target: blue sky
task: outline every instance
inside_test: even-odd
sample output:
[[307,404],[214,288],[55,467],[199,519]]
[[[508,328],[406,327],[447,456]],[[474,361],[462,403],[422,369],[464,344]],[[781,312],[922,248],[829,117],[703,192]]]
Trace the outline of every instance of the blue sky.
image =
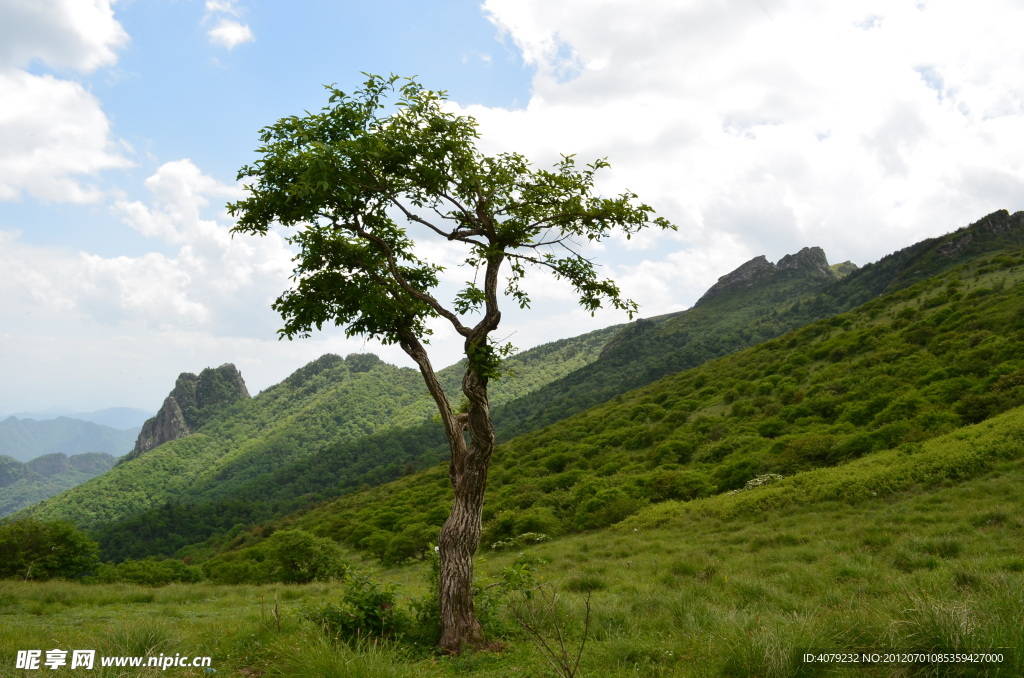
[[[376,351],[392,362],[407,364],[401,353],[331,331],[305,341],[277,342],[270,302],[288,285],[290,251],[281,238],[230,238],[224,204],[241,196],[235,172],[253,159],[261,126],[325,105],[323,83],[354,89],[364,72],[416,75],[428,87],[448,90],[453,106],[479,120],[485,152],[517,150],[545,165],[564,153],[612,160],[600,187],[610,193],[629,188],[679,226],[679,231],[608,243],[592,252],[648,316],[687,308],[720,276],[760,253],[774,261],[807,245],[823,246],[831,261],[866,263],[923,238],[948,232],[998,209],[1024,209],[1024,47],[1014,31],[1024,23],[1024,9],[1016,2],[869,1],[865,2],[656,0],[640,4],[626,0],[511,0],[416,2],[270,2],[255,0],[0,0],[0,306],[0,413],[61,407],[83,411],[119,405],[156,409],[178,373],[234,361],[255,393],[325,352]],[[591,318],[575,308],[568,290],[538,278],[532,312],[506,314],[504,329],[521,348],[626,320],[610,311]],[[439,326],[434,345],[439,366],[455,360],[459,344]],[[440,247],[432,253],[451,265],[459,255]]]

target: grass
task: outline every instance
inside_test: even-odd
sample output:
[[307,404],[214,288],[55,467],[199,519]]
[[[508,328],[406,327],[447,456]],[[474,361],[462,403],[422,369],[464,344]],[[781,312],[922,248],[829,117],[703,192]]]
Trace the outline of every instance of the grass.
[[[822,494],[797,501],[794,488],[806,487],[796,477],[752,491],[684,504],[658,506],[615,529],[591,532],[537,545],[531,552],[547,561],[539,573],[559,590],[559,613],[571,641],[581,635],[585,595],[590,594],[593,614],[580,676],[1024,676],[1024,461],[1001,451],[966,475],[935,474],[927,459],[919,458],[926,482],[905,473],[904,462],[915,458],[903,453],[896,466],[867,458],[844,467],[863,482],[855,492]],[[447,657],[401,643],[348,645],[333,643],[297,612],[331,599],[338,587],[329,584],[260,586],[174,585],[156,589],[127,585],[85,585],[65,582],[31,583],[0,581],[0,675],[14,675],[14,653],[20,649],[94,649],[106,655],[182,654],[211,656],[217,676],[477,676],[553,676],[552,670],[503,610],[492,628],[503,629],[504,650]],[[985,651],[1003,647],[1009,659],[1005,666],[949,665],[945,667],[883,664],[857,668],[806,664],[800,659],[805,651],[885,650],[943,652]],[[377,578],[397,584],[406,597],[424,594],[423,567],[415,565],[378,571]],[[895,468],[906,483],[876,495],[863,491],[868,477],[883,468]],[[70,675],[213,675],[201,669],[66,671]],[[483,553],[477,566],[481,576],[495,576],[518,556],[516,552]],[[841,488],[840,468],[817,471]],[[272,615],[275,594],[281,609],[280,632]],[[936,443],[939,453],[956,453]]]

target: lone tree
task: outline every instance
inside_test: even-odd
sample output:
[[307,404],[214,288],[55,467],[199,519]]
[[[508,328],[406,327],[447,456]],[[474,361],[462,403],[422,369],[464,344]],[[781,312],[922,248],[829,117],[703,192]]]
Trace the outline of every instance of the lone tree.
[[[249,180],[249,197],[227,206],[238,219],[233,232],[265,235],[275,223],[297,228],[288,241],[298,248],[292,286],[272,304],[284,320],[280,338],[306,337],[327,323],[344,327],[348,336],[359,335],[397,344],[415,361],[438,408],[450,448],[450,479],[454,493],[452,510],[439,535],[441,647],[452,652],[480,644],[484,638],[472,604],[472,560],[481,536],[481,516],[489,463],[495,443],[487,384],[500,376],[502,360],[512,349],[491,339],[501,319],[499,299],[506,296],[525,309],[531,302],[522,284],[528,270],[541,269],[574,286],[581,306],[592,313],[606,303],[633,316],[637,304],[623,297],[613,281],[599,278],[593,262],[581,255],[580,242],[597,242],[619,230],[628,237],[648,225],[675,228],[630,192],[609,199],[594,194],[595,173],[609,164],[600,159],[582,169],[567,155],[550,170],[535,169],[522,155],[509,152],[487,157],[477,149],[477,121],[445,110],[446,93],[427,90],[413,79],[372,76],[351,96],[329,85],[329,104],[318,113],[284,118],[261,131],[260,159],[240,169],[238,180]],[[428,320],[444,318],[465,341],[464,404],[455,407],[441,387],[427,352]],[[424,258],[413,239],[414,230],[419,238],[438,238],[465,246],[465,264],[475,272],[447,304],[437,294],[443,267]]]

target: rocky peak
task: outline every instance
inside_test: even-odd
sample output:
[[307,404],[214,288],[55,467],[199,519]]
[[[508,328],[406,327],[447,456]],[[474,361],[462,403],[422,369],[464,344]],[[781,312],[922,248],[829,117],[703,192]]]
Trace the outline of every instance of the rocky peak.
[[144,423],[134,448],[126,459],[135,457],[164,443],[190,435],[207,422],[213,414],[224,406],[239,399],[248,399],[250,396],[240,373],[233,364],[224,364],[217,368],[206,368],[198,375],[191,373],[181,373],[177,379],[174,387],[155,416]]
[[827,278],[834,278],[834,273],[830,267],[824,251],[819,247],[805,247],[796,253],[784,256],[775,266],[777,271],[801,271]]
[[784,277],[789,278],[795,277],[828,281],[837,279],[837,274],[830,266],[823,250],[819,247],[805,247],[796,253],[782,257],[777,264],[770,263],[763,254],[752,259],[718,280],[694,305],[697,306],[712,299]]

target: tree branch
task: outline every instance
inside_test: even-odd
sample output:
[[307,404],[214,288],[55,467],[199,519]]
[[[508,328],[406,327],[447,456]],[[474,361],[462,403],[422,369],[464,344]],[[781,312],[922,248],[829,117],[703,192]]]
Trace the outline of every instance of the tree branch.
[[388,262],[389,270],[395,281],[412,297],[425,303],[441,316],[449,320],[455,329],[460,335],[469,336],[471,330],[460,322],[458,316],[440,304],[433,296],[416,289],[400,274],[394,252],[384,239],[368,231],[357,223],[350,224],[340,223],[334,215],[320,213],[320,216],[330,219],[335,227],[350,231],[380,247]]

